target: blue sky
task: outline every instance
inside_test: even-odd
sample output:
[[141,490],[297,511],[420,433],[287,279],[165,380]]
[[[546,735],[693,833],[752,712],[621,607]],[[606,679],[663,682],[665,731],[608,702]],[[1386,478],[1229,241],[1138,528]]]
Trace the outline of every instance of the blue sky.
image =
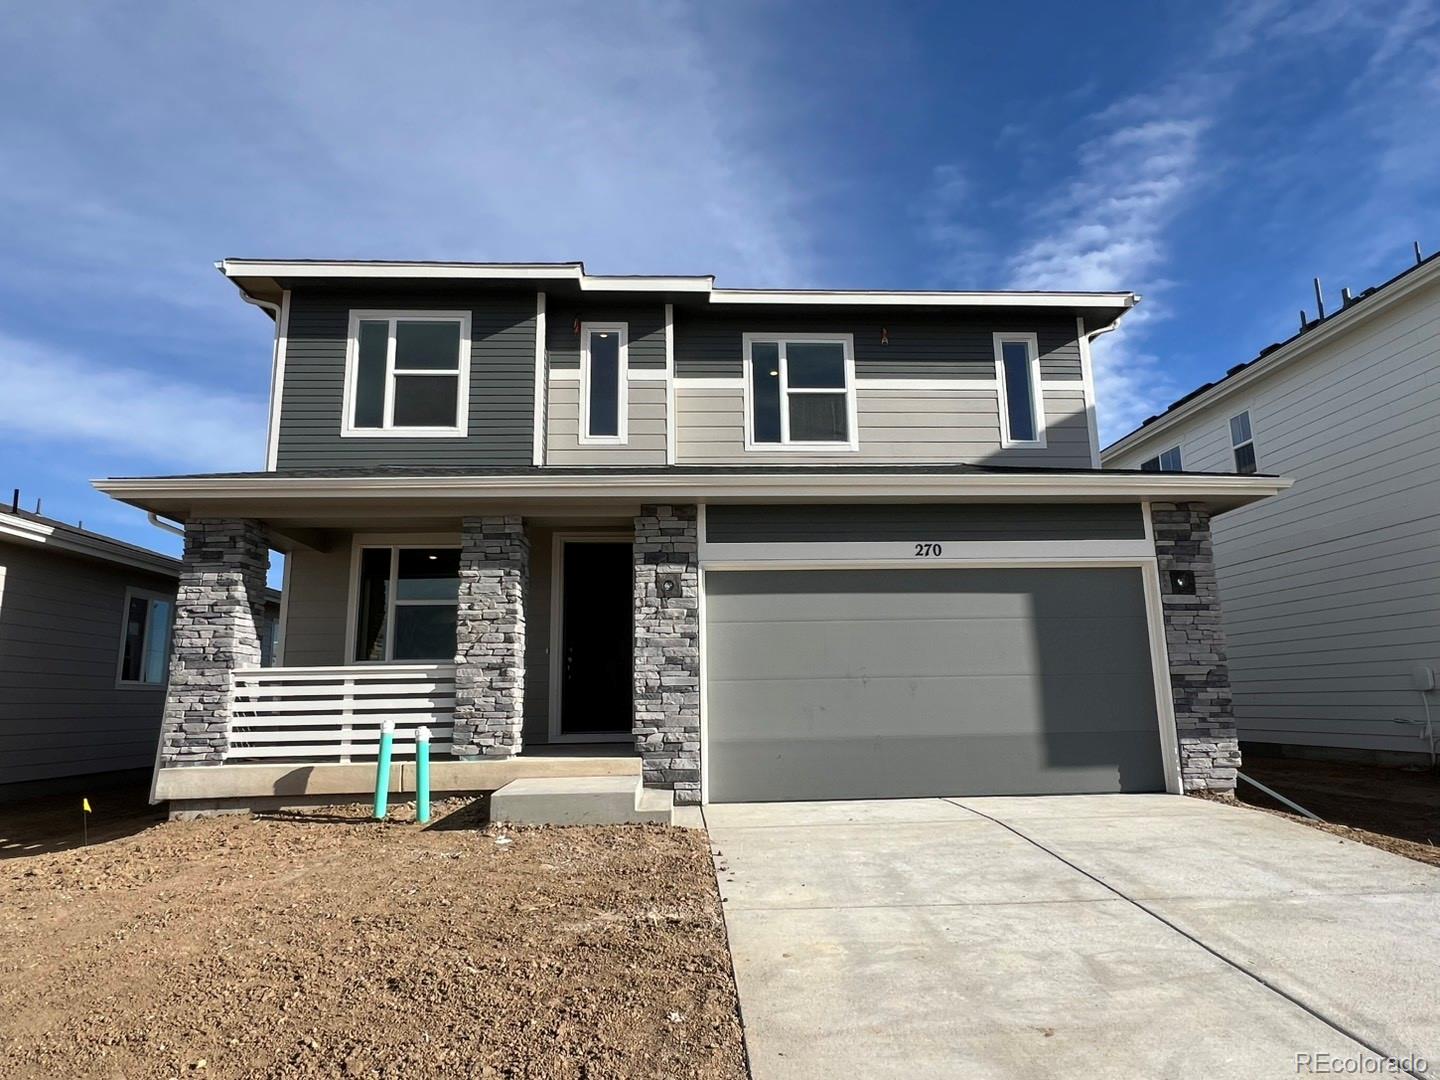
[[1181,393],[1293,332],[1315,274],[1332,290],[1365,287],[1407,266],[1412,239],[1433,251],[1440,235],[1440,3],[1264,0],[1247,4],[661,3],[170,3],[8,5],[0,35],[0,377],[0,487],[43,497],[45,513],[170,551],[174,543],[137,513],[90,491],[88,478],[261,467],[271,324],[211,267],[220,256],[582,260],[596,273],[715,273],[724,286],[1135,289],[1147,298],[1123,329],[1097,345],[1102,432],[1108,442]]

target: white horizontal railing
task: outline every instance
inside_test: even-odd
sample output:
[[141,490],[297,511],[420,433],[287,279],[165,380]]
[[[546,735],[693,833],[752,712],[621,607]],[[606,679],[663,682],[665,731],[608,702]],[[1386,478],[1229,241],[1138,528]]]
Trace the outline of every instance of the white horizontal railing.
[[432,752],[443,754],[451,751],[455,689],[453,664],[413,664],[345,667],[282,667],[234,671],[227,761],[347,762],[377,756],[382,723],[389,720],[395,723],[395,756],[414,755],[416,727],[430,727]]

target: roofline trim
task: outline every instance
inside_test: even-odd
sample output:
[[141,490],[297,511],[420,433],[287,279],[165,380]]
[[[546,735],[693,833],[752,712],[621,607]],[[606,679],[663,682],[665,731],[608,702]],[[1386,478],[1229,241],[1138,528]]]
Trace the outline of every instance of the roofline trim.
[[1270,354],[1257,359],[1235,375],[1222,378],[1209,389],[1147,424],[1143,424],[1100,451],[1102,465],[1115,456],[1132,450],[1262,377],[1305,356],[1362,321],[1378,314],[1428,285],[1440,274],[1440,258],[1413,268],[1404,275],[1329,317],[1312,330],[1292,339]]
[[714,276],[633,276],[588,274],[581,263],[449,263],[433,262],[222,259],[214,265],[228,278],[261,277],[465,280],[566,280],[576,282],[581,291],[616,292],[672,291],[703,295],[716,304],[927,304],[941,306],[1078,307],[1129,309],[1141,300],[1135,292],[1053,292],[728,289],[714,286]]
[[484,496],[514,499],[600,498],[622,500],[754,498],[821,499],[844,495],[865,497],[1032,498],[1112,498],[1167,501],[1218,500],[1239,505],[1277,494],[1292,485],[1288,478],[1265,476],[1106,473],[1055,475],[1040,474],[1000,475],[901,473],[856,474],[811,472],[693,476],[596,474],[548,478],[529,476],[401,477],[342,477],[118,478],[91,481],[98,491],[138,506],[155,499],[210,500],[244,499],[329,500],[354,497],[468,499]]
[[54,524],[5,514],[0,516],[0,536],[73,554],[131,567],[178,579],[181,567],[180,560],[108,537],[92,534],[60,524]]

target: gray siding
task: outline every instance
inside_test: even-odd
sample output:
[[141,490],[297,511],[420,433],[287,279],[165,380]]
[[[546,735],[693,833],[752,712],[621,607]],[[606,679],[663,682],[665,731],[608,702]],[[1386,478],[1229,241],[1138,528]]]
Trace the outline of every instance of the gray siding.
[[116,680],[123,630],[125,590],[130,586],[174,597],[176,581],[161,575],[23,545],[0,543],[0,784],[122,769],[149,768],[153,765],[164,697],[164,687],[116,687]]
[[572,379],[551,379],[548,386],[548,411],[545,462],[552,465],[663,465],[666,461],[666,383],[662,379],[631,382],[628,389],[628,439],[625,445],[581,445],[579,441],[581,381]]
[[1047,427],[1047,446],[1042,449],[1001,449],[998,396],[987,389],[934,390],[858,388],[859,452],[747,451],[744,446],[744,398],[742,386],[687,386],[685,380],[676,379],[677,459],[679,464],[843,462],[961,462],[1048,467],[1088,468],[1093,464],[1083,391],[1047,387],[1042,390]]
[[288,666],[338,666],[350,662],[346,639],[348,593],[351,564],[351,540],[348,535],[338,539],[332,550],[322,553],[298,549],[287,556],[289,563],[283,644],[284,664]]
[[[1440,418],[1440,286],[1431,286],[1296,361],[1106,464],[1124,469],[1178,444],[1186,470],[1232,471],[1228,417],[1249,408],[1260,470],[1294,478],[1294,488],[1275,498],[1215,518],[1213,535],[1238,725],[1243,740],[1381,751],[1427,752],[1420,737],[1426,711],[1410,676],[1417,662],[1440,667]],[[1440,720],[1440,695],[1430,694],[1431,710]]]
[[1144,525],[1138,504],[903,504],[805,505],[789,506],[733,504],[708,506],[705,526],[707,543],[730,543],[1049,540],[1144,539]]
[[[743,334],[760,332],[815,333],[853,333],[857,378],[994,379],[993,332],[1036,332],[1044,379],[1079,381],[1082,377],[1075,318],[1047,312],[984,317],[940,313],[931,315],[888,315],[870,310],[816,312],[799,310],[789,314],[710,312],[691,314],[677,308],[674,328],[677,378],[737,378],[743,375]],[[888,344],[882,344],[882,330],[888,330]]]
[[664,370],[665,366],[664,304],[656,302],[627,305],[609,305],[586,302],[579,304],[557,298],[548,298],[547,303],[547,321],[546,344],[550,367],[554,369],[577,369],[580,365],[580,341],[574,322],[623,322],[627,324],[627,334],[629,367],[633,369]]
[[[281,469],[319,466],[421,464],[452,466],[531,463],[533,450],[536,294],[488,294],[467,290],[437,290],[420,293],[350,289],[296,288],[292,293],[278,447],[278,465]],[[353,309],[436,310],[470,310],[472,336],[469,393],[469,433],[467,438],[341,437],[348,313]]]

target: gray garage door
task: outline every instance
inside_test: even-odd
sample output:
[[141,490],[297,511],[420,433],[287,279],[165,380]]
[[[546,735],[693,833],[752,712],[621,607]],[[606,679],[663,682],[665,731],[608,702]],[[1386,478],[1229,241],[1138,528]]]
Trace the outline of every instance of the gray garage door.
[[1160,791],[1164,785],[1141,577],[1135,569],[713,571],[707,575],[707,715],[710,800],[747,801],[994,794]]

